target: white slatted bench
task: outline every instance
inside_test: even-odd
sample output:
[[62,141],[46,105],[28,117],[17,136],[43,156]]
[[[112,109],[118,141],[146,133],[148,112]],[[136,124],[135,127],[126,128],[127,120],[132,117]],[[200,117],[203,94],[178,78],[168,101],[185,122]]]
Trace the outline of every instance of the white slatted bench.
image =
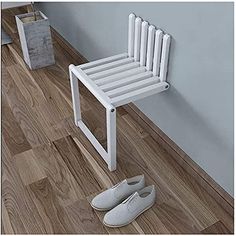
[[[70,65],[69,67],[73,106],[75,123],[84,133],[98,152],[106,162],[110,171],[116,170],[116,107],[156,94],[168,89],[169,85],[166,81],[170,41],[170,36],[162,31],[149,24],[133,14],[129,14],[129,21],[128,44],[128,53],[124,53],[84,64],[78,66]],[[78,78],[106,109],[107,139],[107,152],[101,145],[95,137],[83,122],[81,117],[81,113],[79,95]]]

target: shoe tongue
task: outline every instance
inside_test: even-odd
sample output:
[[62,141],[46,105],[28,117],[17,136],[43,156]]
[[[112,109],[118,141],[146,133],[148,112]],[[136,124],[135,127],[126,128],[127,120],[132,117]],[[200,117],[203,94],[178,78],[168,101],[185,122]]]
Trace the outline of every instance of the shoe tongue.
[[126,179],[124,180],[112,187],[113,189],[118,187],[122,186],[127,183],[127,180]]
[[131,195],[121,203],[126,204],[124,203],[129,202],[133,200],[133,199],[137,197],[135,196],[138,196],[138,193],[136,192]]

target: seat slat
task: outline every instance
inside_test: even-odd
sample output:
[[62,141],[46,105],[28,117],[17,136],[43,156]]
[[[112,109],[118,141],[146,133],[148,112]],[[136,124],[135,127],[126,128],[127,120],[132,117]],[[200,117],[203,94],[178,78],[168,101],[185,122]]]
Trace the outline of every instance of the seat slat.
[[90,62],[77,66],[78,67],[81,69],[86,70],[84,69],[89,69],[89,68],[97,66],[111,62],[118,60],[123,59],[128,57],[128,54],[127,53],[123,53],[121,54],[120,54],[109,57],[97,60]]
[[85,87],[87,87],[89,91],[93,94],[103,106],[109,108],[109,106],[112,110],[110,103],[111,104],[109,97],[92,81],[81,69],[77,67],[72,64],[69,67],[69,69],[74,75],[75,76],[83,83]]
[[135,31],[134,46],[134,59],[135,61],[139,61],[140,59],[140,49],[141,33],[141,23],[142,21],[140,17],[137,17],[135,20]]
[[147,46],[148,26],[148,22],[144,21],[142,23],[141,38],[140,55],[140,64],[141,66],[145,66],[146,62],[146,56]]
[[147,70],[152,70],[153,59],[153,55],[154,41],[155,32],[155,28],[152,24],[150,27],[149,25],[148,32],[148,40],[147,51],[146,66]]
[[144,67],[139,67],[131,69],[130,70],[118,73],[114,75],[108,76],[104,78],[99,79],[94,81],[98,86],[105,85],[109,83],[114,82],[121,79],[134,75],[137,75],[138,74],[146,71],[146,68]]
[[140,80],[148,78],[152,76],[153,75],[152,72],[148,71],[145,72],[131,76],[122,78],[122,79],[100,86],[100,89],[104,91],[105,92],[109,91],[113,89],[115,89],[119,87],[127,85],[134,82],[140,81]]
[[84,70],[84,72],[88,75],[89,75],[103,71],[109,69],[114,68],[118,66],[130,63],[134,61],[134,59],[132,58],[127,58],[119,60],[113,62],[104,64],[99,66],[94,67]]
[[128,64],[120,66],[119,66],[115,68],[110,69],[100,72],[90,75],[89,78],[93,80],[99,79],[107,76],[113,75],[120,72],[135,68],[139,66],[139,63],[137,62],[133,62]]
[[113,106],[118,107],[129,103],[146,97],[163,91],[167,89],[168,89],[169,86],[168,83],[164,82],[160,82],[160,83],[155,84],[139,89],[124,94],[113,98],[111,100],[111,104],[112,102]]
[[159,74],[160,63],[161,51],[162,42],[163,32],[161,30],[157,30],[155,34],[155,43],[154,50],[153,67],[153,74],[156,76],[160,75]]
[[155,76],[156,77],[145,78],[139,81],[131,83],[127,85],[111,90],[107,92],[106,91],[106,95],[110,97],[111,98],[118,96],[119,96],[128,92],[129,92],[142,88],[146,87],[153,84],[156,84],[161,81],[160,80],[159,78]]
[[171,41],[170,35],[166,34],[165,34],[163,38],[163,42],[162,49],[161,57],[160,72],[160,77],[161,81],[166,81],[167,72],[168,60],[169,55],[170,39]]
[[128,34],[128,55],[129,57],[133,57],[134,55],[134,41],[135,25],[135,18],[136,18],[134,14],[130,14],[129,17],[129,24],[128,29],[129,27],[128,31],[129,29]]

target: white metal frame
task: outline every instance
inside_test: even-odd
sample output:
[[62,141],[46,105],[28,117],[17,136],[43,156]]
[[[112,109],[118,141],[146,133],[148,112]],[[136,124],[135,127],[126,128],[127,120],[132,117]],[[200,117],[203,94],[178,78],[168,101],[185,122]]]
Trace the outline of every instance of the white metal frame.
[[[129,14],[129,21],[128,44],[128,53],[124,53],[102,59],[76,66],[71,64],[69,68],[75,124],[80,128],[87,137],[98,152],[106,162],[110,171],[116,170],[116,108],[133,101],[167,90],[170,86],[166,81],[170,42],[170,36],[162,31],[149,24],[133,14]],[[79,79],[106,109],[107,139],[107,152],[101,145],[82,120],[81,115],[78,81]]]

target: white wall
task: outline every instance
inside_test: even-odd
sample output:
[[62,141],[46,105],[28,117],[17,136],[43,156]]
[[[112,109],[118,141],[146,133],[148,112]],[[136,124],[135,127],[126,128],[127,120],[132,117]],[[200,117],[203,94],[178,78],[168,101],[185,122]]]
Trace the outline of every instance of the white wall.
[[129,13],[133,12],[172,35],[170,66],[168,78],[171,86],[168,92],[152,96],[136,102],[137,106],[178,145],[228,192],[233,196],[233,60],[233,3],[187,3],[164,3],[160,2],[154,3],[127,3],[123,2],[115,3],[48,3],[44,2],[39,4],[40,9],[48,16],[51,23],[64,37],[88,59],[91,60],[127,51],[127,22]]

